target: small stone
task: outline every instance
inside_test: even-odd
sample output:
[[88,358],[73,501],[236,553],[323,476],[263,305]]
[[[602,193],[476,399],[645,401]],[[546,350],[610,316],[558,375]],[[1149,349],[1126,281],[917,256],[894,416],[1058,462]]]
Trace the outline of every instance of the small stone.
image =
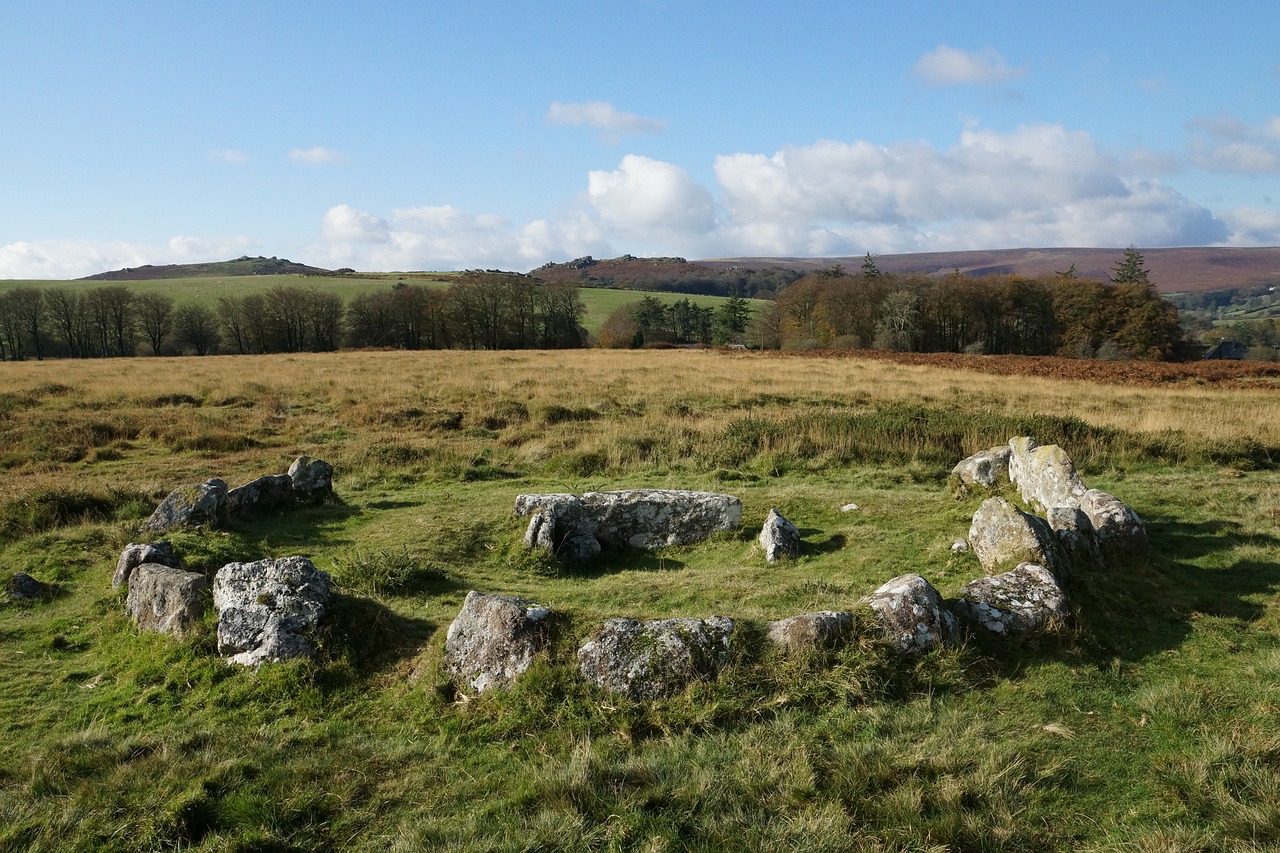
[[846,611],[819,611],[799,615],[768,623],[767,636],[769,641],[790,654],[800,654],[836,646],[846,638],[853,625],[853,613]]
[[954,540],[950,548],[951,551],[955,553],[968,553],[970,550],[970,546],[967,540],[959,538]]
[[18,571],[14,574],[7,583],[6,590],[11,599],[27,601],[48,600],[51,596],[52,590],[49,585],[37,580],[25,572]]
[[482,693],[490,689],[508,686],[530,667],[537,653],[546,647],[545,620],[552,614],[549,609],[523,598],[469,591],[462,609],[448,628],[445,647],[444,670],[469,688]]
[[861,509],[857,503],[849,503],[840,507],[840,512],[848,512],[855,511]]
[[299,499],[316,503],[323,501],[332,495],[332,483],[334,471],[330,464],[321,460],[313,460],[310,456],[302,455],[293,462],[288,471],[294,493]]
[[771,564],[785,558],[795,558],[800,555],[801,539],[798,528],[778,512],[775,508],[771,508],[759,536],[759,541],[765,553],[766,560]]

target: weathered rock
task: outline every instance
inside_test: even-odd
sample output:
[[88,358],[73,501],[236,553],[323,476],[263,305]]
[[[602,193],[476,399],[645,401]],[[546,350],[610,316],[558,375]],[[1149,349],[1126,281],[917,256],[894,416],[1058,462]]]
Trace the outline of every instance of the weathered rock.
[[678,490],[636,489],[618,491],[585,493],[581,499],[587,513],[598,524],[594,536],[603,544],[616,547],[630,547],[648,550],[703,541],[718,532],[734,530],[739,525],[742,509],[739,499],[728,495],[705,492]]
[[785,558],[795,558],[800,555],[801,539],[798,528],[778,512],[775,508],[771,508],[759,536],[759,542],[764,550],[766,559],[770,564]]
[[318,628],[331,599],[330,575],[319,570],[306,557],[292,556],[246,563],[229,563],[216,572],[213,584],[213,601],[218,614],[218,652],[232,662],[248,666],[314,655],[315,647],[310,637]]
[[141,563],[130,574],[126,610],[139,629],[175,635],[179,637],[186,636],[199,621],[204,605],[208,585],[204,575],[157,563]]
[[1081,501],[1080,507],[1093,525],[1098,546],[1104,560],[1109,565],[1117,565],[1129,561],[1146,559],[1150,553],[1150,545],[1144,522],[1129,506],[1113,496],[1099,490],[1091,489],[1086,492]]
[[298,499],[311,502],[322,502],[332,495],[333,468],[329,463],[304,455],[298,457],[289,468],[288,473],[294,492]]
[[1057,541],[1045,520],[1024,512],[1003,498],[993,497],[986,499],[975,513],[968,536],[969,543],[987,574],[994,574],[1011,569],[1024,562],[1031,562],[1058,571],[1064,567],[1058,551]]
[[232,489],[228,493],[228,514],[233,517],[250,515],[278,509],[291,505],[295,501],[294,480],[287,474],[262,476],[242,486]]
[[597,525],[594,519],[587,515],[581,500],[573,494],[543,494],[539,495],[517,495],[514,510],[516,516],[531,516],[524,538],[524,546],[531,550],[540,549],[569,563],[587,562],[600,554],[601,546],[594,534]]
[[1009,464],[1011,449],[1007,446],[1000,446],[976,453],[959,462],[953,469],[950,476],[953,491],[960,493],[991,491],[996,490],[1009,479]]
[[695,680],[713,678],[729,657],[734,624],[728,617],[716,616],[705,619],[682,618],[643,622],[632,619],[609,619],[578,652],[579,670],[588,681],[613,693],[625,695],[636,700],[653,699],[680,691]]
[[1023,634],[1061,623],[1068,615],[1065,595],[1051,572],[1039,565],[1024,563],[1009,572],[972,581],[961,588],[954,606],[961,617],[990,632],[1001,635]]
[[951,543],[950,550],[954,553],[967,553],[971,550],[968,541],[962,538],[957,538]]
[[1067,453],[1058,445],[1041,446],[1028,437],[1019,437],[1010,440],[1009,476],[1026,503],[1041,512],[1046,512],[1051,508],[1059,506],[1078,506],[1087,488],[1077,473]]
[[767,636],[770,642],[780,647],[790,654],[798,654],[836,646],[847,637],[853,625],[853,613],[845,611],[819,611],[799,615],[768,623]]
[[538,652],[545,648],[547,641],[545,626],[551,611],[540,605],[522,598],[481,593],[470,590],[460,612],[448,628],[444,660],[445,671],[468,687],[479,692],[508,685],[529,668]]
[[204,527],[215,528],[225,525],[227,518],[227,486],[221,479],[211,478],[203,483],[177,488],[166,497],[142,526],[141,532],[161,534],[179,528]]
[[1081,508],[1069,507],[1054,507],[1048,511],[1046,519],[1058,542],[1063,556],[1073,569],[1096,569],[1103,567],[1103,561],[1096,538],[1096,532],[1086,513]]
[[884,634],[904,652],[925,652],[942,645],[957,642],[960,635],[957,621],[952,613],[944,607],[942,600],[936,589],[918,574],[906,574],[890,580],[861,601],[869,606]]
[[26,601],[47,600],[51,598],[52,592],[50,585],[37,580],[25,572],[20,571],[13,574],[6,585],[6,592],[11,599]]
[[131,543],[125,547],[119,558],[111,583],[113,589],[118,589],[129,582],[131,574],[137,566],[147,563],[159,564],[179,569],[185,568],[183,563],[172,544],[165,541],[150,543]]

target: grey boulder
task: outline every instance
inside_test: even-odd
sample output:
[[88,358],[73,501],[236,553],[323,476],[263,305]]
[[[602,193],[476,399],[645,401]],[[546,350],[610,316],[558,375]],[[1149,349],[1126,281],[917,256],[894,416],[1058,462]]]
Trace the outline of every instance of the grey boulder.
[[996,574],[1026,562],[1043,565],[1056,572],[1062,568],[1056,538],[1045,520],[1024,512],[1002,497],[992,497],[984,501],[974,515],[968,537],[969,544],[987,574]]
[[119,557],[111,583],[113,589],[118,589],[129,582],[132,572],[140,565],[147,563],[163,565],[179,569],[184,568],[183,563],[172,544],[166,541],[149,543],[129,543]]
[[828,610],[807,613],[767,623],[767,640],[789,654],[801,654],[837,646],[847,637],[853,626],[853,613],[846,611],[832,611]]
[[996,490],[1009,479],[1009,464],[1011,449],[1007,446],[1000,446],[981,451],[962,460],[953,468],[950,476],[953,490],[961,494],[969,492],[992,491]]
[[286,474],[262,476],[241,486],[231,489],[228,493],[228,514],[233,517],[241,517],[283,508],[295,503],[295,494],[292,478]]
[[579,669],[586,680],[610,692],[638,700],[656,699],[682,690],[694,681],[713,678],[729,659],[734,623],[728,617],[714,616],[706,619],[680,618],[643,622],[633,619],[609,619],[578,651]]
[[190,633],[200,619],[208,586],[204,575],[157,563],[141,563],[131,573],[125,610],[140,629],[182,637]]
[[1023,563],[1013,570],[998,575],[976,579],[962,587],[955,603],[956,611],[966,620],[994,634],[1007,636],[1032,632],[1061,623],[1068,615],[1066,597],[1052,573],[1038,565]]
[[312,502],[321,502],[332,495],[333,467],[328,463],[302,454],[293,462],[288,471],[294,493],[300,500]]
[[636,489],[604,492],[589,492],[581,496],[585,511],[596,523],[595,537],[604,545],[652,550],[668,546],[690,544],[704,540],[717,533],[736,529],[741,519],[742,505],[736,497],[716,493],[680,490]]
[[6,591],[10,599],[24,601],[47,600],[51,597],[52,591],[50,585],[37,580],[25,572],[20,571],[13,574],[6,585]]
[[870,609],[884,636],[905,653],[926,652],[944,645],[957,642],[960,636],[959,627],[954,615],[944,606],[940,595],[928,581],[918,574],[907,574],[892,579],[862,600]]
[[547,608],[523,598],[481,593],[471,590],[466,597],[462,609],[448,628],[444,656],[444,670],[469,688],[482,693],[492,688],[507,686],[530,667],[536,655],[547,645],[546,622],[551,613]]
[[1092,488],[1086,492],[1079,506],[1093,525],[1097,542],[1103,558],[1109,566],[1146,558],[1150,553],[1150,545],[1144,522],[1130,507],[1110,494]]
[[1075,569],[1096,569],[1103,567],[1103,561],[1096,538],[1096,532],[1087,514],[1079,507],[1054,507],[1047,512],[1046,520],[1058,542],[1063,558]]
[[775,509],[771,508],[759,536],[759,541],[764,551],[766,559],[770,564],[785,558],[795,558],[800,555],[801,539],[798,528]]
[[214,577],[213,599],[218,615],[217,645],[219,653],[234,663],[248,666],[314,655],[315,647],[312,637],[318,629],[331,600],[331,582],[328,574],[315,568],[307,557],[293,556],[246,563],[231,563],[222,567]]
[[541,550],[570,563],[587,562],[599,554],[602,548],[595,536],[596,522],[587,514],[580,498],[571,494],[536,494],[517,496],[513,513],[519,517],[530,516],[524,537],[524,546],[530,550]]
[[1009,477],[1027,504],[1041,512],[1057,506],[1078,506],[1087,488],[1064,449],[1057,445],[1040,446],[1030,437],[1019,437],[1010,440]]
[[175,529],[201,527],[215,528],[224,526],[228,516],[227,496],[228,490],[224,480],[212,478],[202,483],[181,487],[173,491],[166,497],[142,526],[141,532],[161,534]]

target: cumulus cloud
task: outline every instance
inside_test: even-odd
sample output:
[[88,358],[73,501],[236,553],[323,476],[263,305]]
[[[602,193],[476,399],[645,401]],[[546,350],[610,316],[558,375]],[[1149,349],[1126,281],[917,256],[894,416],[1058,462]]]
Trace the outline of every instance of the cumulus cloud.
[[306,149],[294,148],[288,154],[290,160],[310,165],[321,165],[342,162],[345,158],[336,150],[319,146]]
[[963,51],[944,44],[917,60],[912,71],[928,84],[936,86],[977,85],[992,85],[1023,77],[1026,73],[1024,68],[1009,66],[1001,54],[990,48],[980,52]]
[[249,162],[250,158],[245,152],[235,149],[217,149],[209,152],[210,159],[234,165],[241,165]]
[[1226,244],[1234,246],[1246,246],[1275,245],[1280,242],[1280,212],[1245,206],[1223,212],[1220,217],[1227,222],[1231,232]]
[[591,206],[608,228],[624,235],[643,240],[696,241],[711,231],[715,224],[715,206],[710,192],[695,183],[685,170],[673,164],[637,155],[626,155],[617,169],[609,171],[598,170],[589,172],[587,196]]
[[329,209],[323,217],[322,230],[326,239],[337,242],[384,243],[389,240],[389,225],[387,221],[371,214],[358,210],[346,204],[339,204]]
[[568,103],[557,101],[551,104],[546,117],[546,122],[551,125],[566,126],[584,126],[599,130],[601,140],[613,143],[619,142],[624,135],[655,134],[663,132],[667,125],[666,121],[641,116],[619,110],[609,102],[595,101],[580,103]]
[[105,271],[148,264],[195,263],[224,260],[257,250],[258,242],[246,236],[206,237],[175,236],[162,244],[133,243],[124,241],[64,240],[17,241],[0,247],[0,279],[75,279]]
[[1192,158],[1195,165],[1213,172],[1240,174],[1280,174],[1280,116],[1272,116],[1255,126],[1227,113],[1194,118],[1187,126],[1192,135],[1191,142]]

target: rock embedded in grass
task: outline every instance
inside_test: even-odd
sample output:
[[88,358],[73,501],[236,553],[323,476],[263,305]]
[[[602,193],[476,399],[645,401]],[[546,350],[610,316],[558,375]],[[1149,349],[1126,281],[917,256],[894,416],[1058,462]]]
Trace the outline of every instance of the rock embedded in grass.
[[1073,569],[1095,569],[1102,568],[1104,564],[1097,540],[1096,531],[1087,514],[1079,507],[1054,507],[1047,512],[1046,521],[1053,532],[1061,548],[1062,554]]
[[832,611],[828,610],[807,613],[767,623],[767,637],[769,641],[789,654],[800,654],[835,647],[847,638],[853,626],[853,613],[846,611]]
[[1056,538],[1045,520],[1022,511],[1004,498],[994,497],[986,499],[974,514],[968,537],[969,543],[986,573],[992,575],[1014,568],[1021,563],[1028,562],[1045,566],[1055,572],[1065,569]]
[[959,642],[960,632],[956,618],[945,606],[937,590],[924,578],[918,574],[906,574],[892,579],[862,600],[871,610],[883,634],[904,653],[926,652],[944,645]]
[[175,529],[201,527],[215,528],[224,526],[228,518],[227,496],[228,490],[224,480],[212,478],[202,483],[180,487],[166,497],[142,526],[141,532],[162,534]]
[[973,454],[956,464],[951,473],[952,491],[962,494],[971,492],[992,491],[996,490],[1009,479],[1009,461],[1012,452],[1009,446],[999,446]]
[[1030,437],[1017,437],[1009,441],[1011,452],[1008,468],[1010,480],[1017,487],[1022,498],[1027,504],[1041,512],[1060,506],[1078,507],[1087,489],[1065,450],[1057,445],[1040,446]]
[[600,542],[595,538],[596,522],[587,515],[581,499],[571,494],[542,494],[538,495],[517,495],[513,512],[517,517],[531,516],[523,541],[527,549],[544,551],[569,563],[588,562],[600,553]]
[[126,604],[126,611],[140,629],[183,637],[190,633],[200,620],[208,584],[203,575],[167,565],[149,562],[138,565],[132,572],[128,582],[129,588]]
[[291,464],[288,473],[295,494],[300,500],[316,503],[324,501],[332,495],[333,467],[327,462],[302,455]]
[[766,560],[771,564],[787,558],[793,559],[800,555],[801,539],[798,528],[778,512],[776,508],[771,508],[759,536],[759,541],[765,553]]
[[228,514],[232,517],[241,517],[288,507],[295,502],[294,480],[287,474],[265,475],[228,491]]
[[6,585],[6,592],[11,600],[28,601],[47,600],[51,598],[52,592],[50,585],[37,580],[25,572],[20,571],[13,574]]
[[311,637],[318,629],[331,600],[331,582],[328,573],[316,569],[307,557],[292,556],[247,563],[229,563],[216,572],[213,584],[213,601],[218,614],[217,644],[219,653],[234,663],[249,666],[314,655],[315,647]]
[[1061,623],[1069,615],[1065,595],[1052,573],[1040,565],[1024,563],[1013,570],[994,576],[979,578],[962,587],[955,603],[956,611],[966,620],[992,633],[1005,636],[1028,633]]
[[444,656],[444,670],[467,687],[480,693],[509,685],[530,668],[536,655],[548,645],[547,620],[553,614],[550,609],[524,598],[473,591],[468,592],[461,611],[448,628]]
[[130,543],[123,550],[118,560],[111,584],[114,590],[129,583],[132,572],[139,566],[146,563],[158,564],[178,569],[184,568],[183,562],[171,543],[164,541],[149,543]]
[[1145,559],[1150,553],[1150,545],[1144,522],[1128,505],[1108,493],[1091,488],[1085,494],[1079,506],[1092,523],[1098,545],[1104,559],[1110,567],[1129,561]]
[[608,619],[578,651],[579,671],[589,682],[606,690],[639,701],[656,699],[678,692],[697,680],[714,678],[729,658],[735,625],[731,619],[721,616],[705,618],[678,618],[643,622],[633,619]]

